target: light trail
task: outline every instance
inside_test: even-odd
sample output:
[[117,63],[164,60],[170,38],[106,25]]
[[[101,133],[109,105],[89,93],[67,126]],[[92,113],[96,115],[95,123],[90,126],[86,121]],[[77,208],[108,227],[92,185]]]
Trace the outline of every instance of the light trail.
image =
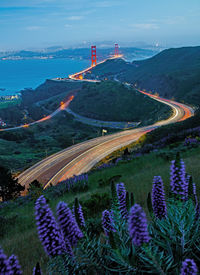
[[61,104],[59,108],[49,115],[42,118],[36,121],[22,125],[10,128],[0,129],[0,132],[5,131],[11,131],[20,129],[29,127],[30,126],[41,123],[50,119],[51,119],[61,111],[66,109],[69,105],[72,100],[73,100],[74,96],[75,95],[71,95],[66,102],[61,102]]

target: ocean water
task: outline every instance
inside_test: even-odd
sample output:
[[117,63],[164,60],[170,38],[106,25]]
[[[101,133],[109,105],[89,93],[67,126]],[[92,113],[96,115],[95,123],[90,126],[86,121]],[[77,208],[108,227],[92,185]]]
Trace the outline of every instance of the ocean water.
[[[0,95],[10,95],[15,94],[21,90],[25,88],[35,88],[41,84],[47,79],[58,77],[67,77],[68,75],[82,70],[90,65],[90,61],[84,60],[70,59],[66,59],[47,59],[13,60],[0,60]],[[1,89],[6,89],[3,92]]]

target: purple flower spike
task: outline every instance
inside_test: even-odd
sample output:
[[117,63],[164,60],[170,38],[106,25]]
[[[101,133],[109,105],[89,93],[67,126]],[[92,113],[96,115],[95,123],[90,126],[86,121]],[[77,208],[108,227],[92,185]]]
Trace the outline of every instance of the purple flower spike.
[[19,262],[16,256],[15,255],[11,255],[8,260],[9,264],[11,268],[11,270],[10,275],[12,274],[13,275],[22,275],[21,266],[20,267]]
[[39,263],[37,263],[33,270],[33,275],[42,275],[41,269]]
[[181,273],[181,275],[196,275],[198,271],[197,267],[194,261],[195,260],[190,259],[186,259],[182,264]]
[[148,232],[148,228],[146,215],[140,205],[136,204],[135,205],[131,207],[129,216],[128,225],[129,234],[135,246],[140,246],[144,243],[148,243],[150,239],[149,233]]
[[8,260],[6,255],[4,253],[2,249],[0,249],[0,274],[3,275],[8,275],[12,274],[11,271],[11,267]]
[[[198,220],[200,217],[200,201],[196,204],[195,213],[195,220]],[[200,198],[198,199],[200,200]]]
[[35,210],[36,222],[38,230],[38,234],[43,246],[46,253],[51,257],[62,254],[66,249],[63,237],[61,232],[51,210],[47,204],[45,199],[44,196],[40,196],[37,200],[35,206]]
[[116,190],[118,198],[120,212],[122,217],[125,218],[127,218],[128,214],[126,206],[126,190],[124,184],[125,183],[118,183],[116,186]]
[[193,190],[194,198],[196,207],[197,209],[198,202],[196,190],[196,185],[197,184],[193,183]]
[[187,200],[188,198],[188,186],[189,182],[187,176],[186,178],[185,166],[183,161],[181,160],[173,160],[171,163],[171,171],[170,176],[171,174],[170,180],[170,184],[172,193],[181,197],[182,200]]
[[166,205],[164,189],[162,178],[159,176],[155,176],[153,181],[152,196],[152,205],[154,213],[154,214],[157,218],[161,219],[165,217],[166,217],[167,213],[167,209]]
[[108,210],[104,210],[102,213],[102,226],[104,230],[106,236],[108,236],[109,232],[115,232],[116,230],[114,228],[114,222],[111,214]]
[[57,214],[60,227],[61,228],[64,235],[65,239],[68,239],[72,247],[75,246],[76,246],[78,240],[82,238],[83,238],[83,234],[78,225],[75,219],[75,218],[67,204],[63,202],[59,202],[57,206]]
[[77,206],[75,202],[75,205],[73,207],[73,214],[77,222],[81,228],[84,227],[85,227],[85,221],[83,213],[81,204],[77,202]]

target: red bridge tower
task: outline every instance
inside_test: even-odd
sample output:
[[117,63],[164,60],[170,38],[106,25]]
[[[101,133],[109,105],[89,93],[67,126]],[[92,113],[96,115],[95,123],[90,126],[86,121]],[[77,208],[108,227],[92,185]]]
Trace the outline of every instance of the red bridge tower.
[[115,56],[118,56],[119,54],[119,47],[117,43],[115,43]]
[[96,50],[96,46],[91,46],[91,54],[92,68],[94,65],[95,67],[97,63]]

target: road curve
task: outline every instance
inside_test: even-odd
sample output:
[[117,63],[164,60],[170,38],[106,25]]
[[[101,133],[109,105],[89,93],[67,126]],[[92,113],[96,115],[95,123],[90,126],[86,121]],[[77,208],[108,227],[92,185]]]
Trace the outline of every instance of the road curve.
[[34,180],[37,179],[44,185],[44,188],[48,187],[50,184],[54,185],[72,176],[87,172],[97,163],[103,158],[116,150],[133,142],[140,138],[143,135],[148,132],[153,130],[158,127],[184,120],[192,116],[194,112],[192,108],[183,104],[170,100],[162,98],[140,91],[156,100],[168,105],[172,108],[173,112],[172,116],[165,120],[156,123],[152,125],[130,130],[124,131],[118,133],[96,138],[74,145],[57,153],[50,156],[31,167],[26,170],[18,176],[19,183],[26,187]]
[[49,115],[42,118],[36,121],[32,122],[31,123],[18,126],[10,128],[0,129],[0,132],[7,131],[11,131],[20,129],[29,127],[30,126],[41,123],[52,118],[57,115],[60,111],[65,110],[69,105],[72,100],[73,100],[74,96],[75,95],[71,94],[66,101],[67,102],[63,102],[59,108],[54,111],[54,112]]

